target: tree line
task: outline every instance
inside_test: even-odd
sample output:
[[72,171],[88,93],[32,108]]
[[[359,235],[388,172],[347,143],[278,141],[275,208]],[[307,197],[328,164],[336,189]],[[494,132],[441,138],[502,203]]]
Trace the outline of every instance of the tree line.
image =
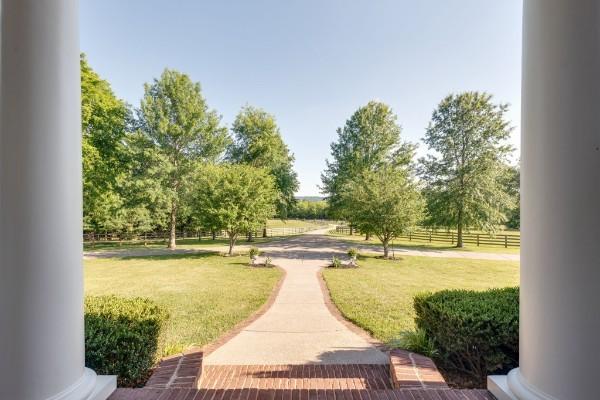
[[290,218],[301,219],[324,220],[329,219],[329,211],[328,202],[324,200],[313,201],[309,200],[301,199],[302,200],[297,200],[295,205],[290,211],[288,215]]
[[415,160],[416,146],[401,139],[401,128],[392,109],[384,103],[373,101],[358,109],[337,132],[337,141],[331,144],[331,157],[322,176],[322,193],[327,196],[332,217],[345,220],[365,234],[367,239],[373,234],[382,242],[386,258],[392,240],[419,225],[457,230],[457,247],[463,247],[463,231],[474,228],[493,233],[503,224],[515,228],[519,228],[519,167],[510,163],[510,156],[514,150],[507,143],[512,129],[505,117],[508,105],[494,103],[491,94],[477,92],[467,92],[450,95],[443,99],[434,111],[423,140],[429,149],[426,157]]
[[166,228],[169,232],[168,248],[176,248],[176,230],[183,227],[228,232],[231,252],[239,236],[263,227],[269,217],[286,218],[295,203],[294,194],[298,188],[298,178],[293,168],[294,158],[282,138],[274,116],[259,108],[246,106],[241,109],[230,129],[224,126],[218,113],[209,107],[202,93],[200,84],[191,80],[189,76],[175,70],[165,69],[160,77],[144,85],[144,94],[138,107],[134,108],[116,97],[107,81],[102,79],[89,65],[83,54],[81,60],[84,222],[84,230],[93,232],[116,231],[133,234]]

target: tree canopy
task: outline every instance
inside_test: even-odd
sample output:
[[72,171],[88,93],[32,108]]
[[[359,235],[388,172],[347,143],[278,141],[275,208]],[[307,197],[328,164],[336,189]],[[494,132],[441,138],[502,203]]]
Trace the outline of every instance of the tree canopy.
[[109,83],[101,78],[89,65],[83,53],[80,59],[81,74],[82,128],[83,182],[84,226],[96,230],[107,230],[120,229],[122,221],[118,217],[119,211],[123,205],[123,201],[119,188],[120,183],[128,167],[127,153],[124,143],[131,119],[131,115],[128,105],[114,95]]
[[234,141],[229,147],[227,156],[228,160],[234,163],[240,163],[266,169],[274,178],[278,194],[277,213],[281,218],[286,218],[290,210],[295,204],[294,194],[298,189],[299,184],[297,175],[293,168],[294,158],[283,140],[274,116],[259,108],[245,105],[238,114],[232,126]]
[[442,100],[433,114],[424,139],[431,152],[420,160],[420,175],[426,185],[424,193],[427,199],[428,223],[433,226],[456,227],[458,231],[457,247],[463,247],[462,237],[463,229],[470,226],[492,232],[506,219],[505,211],[512,201],[504,186],[502,177],[504,173],[508,156],[512,149],[506,142],[510,135],[511,129],[505,117],[508,106],[504,104],[494,104],[490,94],[477,92],[466,92],[448,96]]
[[274,180],[267,170],[246,165],[230,164],[205,166],[198,170],[192,202],[195,215],[201,225],[210,227],[216,230],[225,230],[229,238],[229,254],[233,254],[233,249],[239,236],[262,227],[266,224],[267,219],[273,215],[277,198],[277,191]]
[[385,165],[373,171],[365,171],[346,183],[342,192],[342,199],[353,205],[348,211],[349,216],[357,228],[364,232],[371,232],[381,241],[384,249],[384,257],[389,257],[389,242],[401,235],[405,234],[421,220],[424,203],[418,188],[411,178],[408,170],[389,165]]
[[316,201],[302,200],[298,200],[296,204],[290,212],[289,215],[291,218],[308,219],[329,219],[328,203],[323,200]]
[[506,188],[506,192],[510,197],[512,201],[507,210],[506,211],[506,227],[513,229],[520,229],[520,170],[519,166],[509,166],[506,167],[504,184]]
[[397,117],[389,106],[381,102],[371,101],[365,106],[359,108],[346,122],[344,127],[337,130],[338,140],[331,144],[332,161],[326,160],[327,167],[321,177],[322,181],[322,192],[327,196],[331,209],[332,215],[339,218],[348,218],[349,205],[344,203],[345,198],[342,193],[345,184],[365,172],[374,171],[385,165],[399,166],[410,164],[414,151],[414,146],[400,141],[401,129],[397,122]]
[[[377,235],[384,245],[417,222],[432,227],[457,228],[458,246],[462,246],[463,229],[475,228],[493,232],[501,223],[515,229],[520,226],[519,191],[519,168],[508,163],[512,148],[506,143],[512,130],[506,119],[507,105],[494,103],[491,94],[468,92],[450,95],[443,99],[434,111],[424,139],[430,153],[418,162],[419,181],[414,176],[414,145],[402,141],[401,128],[392,109],[382,102],[372,101],[356,110],[337,132],[337,141],[331,144],[331,159],[321,177],[325,202],[297,201],[294,195],[299,186],[293,156],[284,141],[274,116],[259,108],[246,106],[241,109],[231,127],[232,138],[216,112],[208,107],[199,85],[183,73],[167,69],[156,79],[144,86],[144,95],[134,117],[129,105],[115,96],[108,82],[94,72],[82,54],[81,62],[84,230],[96,232],[137,233],[169,228],[169,247],[174,248],[176,229],[204,228],[229,231],[233,246],[239,234],[253,232],[270,216],[306,218],[342,218],[365,233]],[[225,196],[224,188],[215,188],[216,182],[226,185],[242,209],[251,210],[251,214],[235,214],[241,223],[224,222],[223,216],[232,214],[198,198],[212,187],[217,195]],[[424,218],[416,222],[423,200],[416,193],[419,189],[426,202]]]
[[215,111],[209,109],[201,91],[200,84],[192,81],[188,75],[173,70],[165,69],[160,78],[144,86],[145,92],[138,113],[139,128],[142,135],[137,142],[142,146],[144,155],[150,157],[154,164],[151,170],[142,170],[142,175],[151,174],[152,179],[159,184],[153,187],[160,192],[154,195],[168,203],[168,222],[170,234],[169,248],[176,248],[175,239],[178,214],[185,206],[185,197],[190,188],[190,179],[199,162],[213,162],[221,158],[230,141],[226,127],[221,126],[219,117]]

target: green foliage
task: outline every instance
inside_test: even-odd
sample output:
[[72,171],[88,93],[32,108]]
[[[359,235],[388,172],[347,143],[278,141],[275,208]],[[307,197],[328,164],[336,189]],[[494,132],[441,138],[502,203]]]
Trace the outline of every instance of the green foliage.
[[256,257],[260,255],[260,251],[257,247],[253,246],[249,248],[249,255],[251,258]]
[[392,341],[391,346],[398,347],[404,349],[433,358],[438,356],[439,354],[432,339],[428,337],[423,329],[418,329],[414,330],[406,330],[401,332],[397,340]]
[[141,158],[139,176],[148,193],[156,200],[154,204],[155,210],[163,210],[163,218],[168,221],[171,235],[168,247],[175,248],[175,229],[181,213],[186,211],[187,196],[191,189],[190,185],[193,174],[199,163],[216,161],[220,158],[230,141],[226,128],[220,126],[220,118],[215,111],[209,110],[206,102],[201,93],[200,84],[192,81],[189,76],[173,70],[165,69],[160,78],[149,84],[145,84],[145,93],[138,111],[138,119],[140,134],[136,139],[137,153]]
[[405,233],[419,222],[422,216],[423,202],[420,192],[406,170],[402,170],[398,167],[386,166],[374,171],[366,171],[346,184],[341,197],[342,201],[350,206],[346,212],[355,227],[362,232],[369,232],[377,236],[384,246],[384,257],[388,257],[390,241],[400,235]]
[[213,227],[218,230],[225,230],[229,237],[229,254],[233,254],[233,248],[239,235],[259,229],[265,226],[267,219],[274,214],[277,194],[273,178],[265,169],[239,164],[227,164],[222,166],[204,165],[197,173],[193,198],[193,208],[196,218],[201,225]]
[[342,267],[342,263],[341,261],[338,257],[334,256],[332,258],[332,263],[331,261],[330,267],[335,268],[340,268]]
[[327,195],[333,218],[348,218],[348,210],[353,207],[345,203],[342,193],[347,182],[360,176],[363,172],[374,171],[385,165],[404,166],[410,163],[414,152],[414,146],[400,142],[401,127],[396,123],[396,116],[388,105],[380,102],[372,101],[365,106],[358,109],[346,123],[344,127],[337,130],[338,138],[337,142],[331,144],[332,161],[326,160],[327,168],[321,176],[323,193]]
[[507,218],[506,223],[506,227],[513,229],[520,229],[520,170],[518,166],[507,166],[505,173],[505,181],[504,179],[505,190],[512,200],[512,203],[506,211]]
[[103,230],[118,230],[122,228],[123,222],[119,214],[124,202],[120,188],[120,184],[128,168],[126,149],[123,144],[131,117],[129,108],[126,103],[115,96],[108,82],[100,78],[98,74],[92,70],[83,54],[80,59],[81,77],[82,131],[84,228],[96,231]]
[[359,250],[357,248],[353,247],[352,247],[348,249],[347,254],[349,257],[354,258],[358,257],[359,253]]
[[159,348],[159,338],[165,322],[167,318],[167,314],[150,300],[141,298],[121,298],[113,296],[101,296],[97,297],[85,297],[85,365],[100,374],[117,375],[120,386],[138,386],[144,383],[150,369],[157,360],[157,352]]
[[227,157],[231,162],[245,164],[266,169],[273,176],[278,193],[277,212],[279,217],[286,218],[290,210],[295,204],[294,194],[297,190],[299,185],[296,173],[293,169],[294,158],[283,140],[274,116],[261,109],[246,105],[240,112],[233,123],[232,130],[234,137],[234,143],[229,146]]
[[485,383],[486,376],[493,373],[504,373],[518,364],[519,324],[519,288],[503,288],[481,292],[462,290],[446,290],[431,294],[422,294],[415,297],[414,306],[416,313],[415,322],[418,328],[423,330],[428,338],[432,340],[439,353],[439,358],[444,369],[457,371],[469,375],[480,384]]
[[431,151],[427,157],[420,160],[420,170],[421,176],[426,185],[424,193],[427,200],[428,217],[426,223],[431,226],[458,227],[458,247],[462,247],[462,232],[464,227],[475,227],[493,233],[499,225],[506,221],[505,210],[511,206],[512,200],[505,190],[502,179],[505,170],[507,157],[513,149],[504,143],[510,136],[511,129],[505,117],[508,106],[493,104],[491,95],[477,92],[467,92],[446,97],[434,112],[424,140]]
[[304,219],[329,219],[329,209],[327,201],[321,200],[317,201],[301,200],[297,200],[294,206],[287,215],[291,218]]

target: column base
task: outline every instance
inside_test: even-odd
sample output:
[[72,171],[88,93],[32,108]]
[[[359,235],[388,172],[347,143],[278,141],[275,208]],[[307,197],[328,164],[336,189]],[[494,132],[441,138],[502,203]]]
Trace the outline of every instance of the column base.
[[106,400],[116,389],[116,376],[112,375],[101,375],[97,376],[95,388],[90,396],[87,400]]
[[72,385],[59,393],[54,395],[46,400],[106,400],[116,388],[116,376],[97,376],[95,372],[88,368],[84,368],[84,372],[80,379]]
[[488,376],[487,385],[488,390],[499,400],[558,400],[553,397],[541,392],[533,387],[525,381],[518,368],[515,368],[508,373],[508,375],[498,375]]
[[487,390],[495,396],[497,400],[519,400],[512,393],[508,385],[507,375],[492,375],[487,377]]

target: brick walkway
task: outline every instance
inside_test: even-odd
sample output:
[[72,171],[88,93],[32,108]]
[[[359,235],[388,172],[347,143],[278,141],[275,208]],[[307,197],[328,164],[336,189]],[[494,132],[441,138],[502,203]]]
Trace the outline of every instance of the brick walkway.
[[309,389],[315,390],[320,389],[340,390],[351,389],[361,390],[370,389],[384,390],[392,388],[387,365],[367,364],[343,364],[339,365],[325,364],[309,364],[305,365],[273,365],[245,366],[238,365],[228,366],[206,366],[203,372],[199,388],[212,389]]
[[[495,399],[485,390],[457,390],[448,388],[434,366],[428,358],[401,351],[392,354],[392,365],[358,364],[328,365],[320,364],[298,365],[271,365],[247,366],[239,365],[198,367],[198,360],[202,359],[197,355],[190,358],[169,359],[158,368],[146,387],[141,389],[118,389],[109,400],[491,400]],[[180,383],[176,383],[179,376],[175,365],[179,365],[181,370],[185,362],[188,368],[195,368],[202,373],[199,382],[185,377]],[[390,372],[392,376],[398,372],[396,379],[391,379]]]
[[203,352],[198,349],[192,349],[180,355],[167,358],[162,360],[154,371],[151,377],[146,383],[146,388],[159,389],[182,388],[198,388],[197,384],[199,379],[202,374]]
[[284,389],[237,389],[233,390],[217,389],[118,389],[110,398],[110,400],[495,400],[495,398],[485,390],[424,389],[346,390]]

